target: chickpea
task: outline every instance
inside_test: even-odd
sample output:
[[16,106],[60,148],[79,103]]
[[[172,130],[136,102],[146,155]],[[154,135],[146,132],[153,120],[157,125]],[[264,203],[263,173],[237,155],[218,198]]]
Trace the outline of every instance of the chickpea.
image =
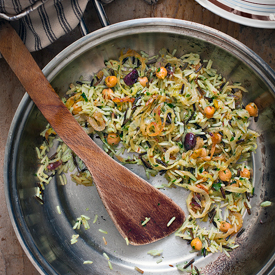
[[148,79],[145,75],[144,77],[139,77],[138,80],[143,87],[146,87],[148,83]]
[[220,224],[220,228],[219,229],[223,232],[227,232],[231,227],[232,229],[232,225],[229,223],[225,221],[222,221]]
[[207,106],[206,108],[205,106],[204,113],[205,111],[205,116],[208,118],[212,118],[215,112],[215,108],[212,106]]
[[201,250],[202,248],[202,243],[200,239],[198,238],[194,238],[191,242],[191,247],[196,250]]
[[110,145],[116,145],[120,142],[120,138],[118,134],[116,133],[109,133],[106,140],[108,141],[106,142]]
[[227,168],[227,169],[219,171],[219,178],[223,181],[228,181],[230,180],[232,175],[231,171]]
[[206,177],[200,176],[203,175],[208,175],[210,174],[206,171],[204,171],[200,174],[202,175],[198,175],[197,178],[198,180],[203,179],[203,181],[201,182],[203,182],[207,181],[208,177]]
[[252,102],[250,103],[247,105],[246,105],[245,109],[248,111],[249,115],[253,117],[257,117],[258,115],[258,109],[255,103]]
[[201,148],[200,151],[201,149],[201,156],[202,158],[207,156],[207,152],[205,148]]
[[243,177],[248,178],[249,180],[250,176],[250,171],[246,168],[245,168],[240,172],[240,176]]
[[75,115],[80,113],[82,111],[82,107],[80,106],[76,103],[72,106],[73,108],[72,113]]
[[166,68],[162,67],[161,67],[157,69],[156,74],[157,78],[162,79],[163,79],[167,76],[167,72]]
[[199,148],[201,149],[194,150],[192,154],[191,153],[191,158],[196,159],[201,157],[202,158],[207,156],[207,152],[205,148]]
[[115,86],[117,83],[117,77],[115,76],[108,76],[107,78],[106,76],[105,82],[107,86],[107,87],[111,88]]
[[222,136],[218,133],[213,133],[213,136],[211,136],[212,142],[216,144],[220,143],[222,140]]
[[110,99],[112,99],[114,97],[114,93],[112,89],[108,88],[109,89],[105,89],[102,91],[103,97],[105,100]]

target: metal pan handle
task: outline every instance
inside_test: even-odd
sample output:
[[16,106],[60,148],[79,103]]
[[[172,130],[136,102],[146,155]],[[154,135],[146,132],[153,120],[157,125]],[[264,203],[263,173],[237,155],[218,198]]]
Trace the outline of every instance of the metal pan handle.
[[[110,23],[108,19],[104,9],[103,6],[102,2],[99,0],[93,0],[93,4],[96,11],[99,19],[102,26],[102,27],[106,27],[106,26],[110,25]],[[79,26],[80,26],[80,30],[83,36],[87,35],[89,32],[87,27],[83,18],[81,18]]]
[[100,22],[103,27],[105,27],[109,25],[110,25],[110,23],[108,19],[102,4],[101,1],[97,0],[93,0],[93,3],[98,15]]

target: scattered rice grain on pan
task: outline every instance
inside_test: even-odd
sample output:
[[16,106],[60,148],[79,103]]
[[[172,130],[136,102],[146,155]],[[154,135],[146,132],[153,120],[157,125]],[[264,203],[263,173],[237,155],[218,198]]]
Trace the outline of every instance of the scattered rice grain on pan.
[[163,252],[163,250],[160,250],[155,249],[148,251],[147,254],[154,256],[160,256]]
[[108,259],[108,265],[111,270],[113,270],[113,268],[111,263]]
[[86,260],[88,261],[84,261],[83,264],[93,264],[93,261],[92,261]]
[[96,214],[94,218],[93,223],[97,223],[96,222],[98,218],[98,215]]
[[100,229],[98,229],[98,231],[104,234],[108,234],[108,232],[104,230]]
[[110,260],[109,256],[104,252],[103,255],[107,260]]
[[56,206],[58,214],[61,214],[61,211],[60,206]]
[[177,217],[173,217],[173,219],[172,217],[168,223],[167,222],[167,227],[168,227],[173,223],[176,218]]
[[107,245],[107,242],[105,237],[102,237],[104,244]]
[[268,201],[265,201],[261,203],[261,207],[268,207],[272,205],[272,202]]
[[77,240],[79,236],[78,234],[74,234],[73,236],[72,234],[71,243],[72,244],[73,244],[77,242],[79,240]]
[[135,266],[135,270],[142,274],[145,272],[139,268]]
[[147,217],[145,217],[144,221],[142,221],[141,225],[144,226],[149,222],[151,218]]

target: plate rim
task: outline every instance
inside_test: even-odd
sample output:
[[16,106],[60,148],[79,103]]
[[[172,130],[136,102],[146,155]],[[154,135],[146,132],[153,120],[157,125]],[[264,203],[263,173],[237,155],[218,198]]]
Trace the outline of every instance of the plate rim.
[[[274,19],[273,21],[263,20],[254,19],[245,17],[241,15],[235,14],[219,7],[211,1],[209,0],[194,0],[203,7],[215,14],[228,20],[239,24],[251,27],[258,28],[274,29],[275,27],[275,13],[273,13]],[[240,11],[238,11],[242,14],[244,12]],[[220,2],[217,0],[215,0],[215,2]],[[252,13],[251,16],[253,16]]]

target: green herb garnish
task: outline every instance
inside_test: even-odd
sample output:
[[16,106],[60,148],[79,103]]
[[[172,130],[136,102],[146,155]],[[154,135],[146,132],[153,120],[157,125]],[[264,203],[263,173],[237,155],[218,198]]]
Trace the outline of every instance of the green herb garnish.
[[84,92],[80,95],[84,98],[85,102],[88,102],[88,100]]
[[223,183],[219,182],[217,183],[215,183],[211,186],[217,191],[219,191],[221,187],[221,184]]

